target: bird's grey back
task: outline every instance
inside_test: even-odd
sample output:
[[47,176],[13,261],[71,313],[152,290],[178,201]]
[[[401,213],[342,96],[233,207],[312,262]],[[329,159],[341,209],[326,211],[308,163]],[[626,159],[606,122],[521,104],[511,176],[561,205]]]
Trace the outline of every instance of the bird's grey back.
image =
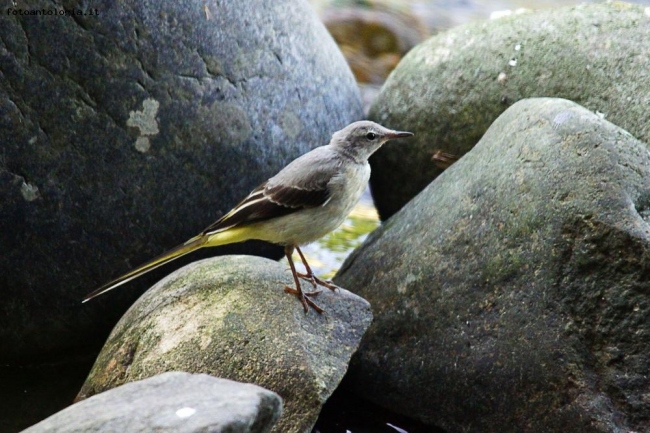
[[268,186],[271,187],[278,185],[288,185],[299,189],[310,190],[322,189],[326,187],[331,178],[339,172],[344,156],[339,155],[339,152],[330,145],[326,145],[317,148],[301,156],[293,161],[268,181]]

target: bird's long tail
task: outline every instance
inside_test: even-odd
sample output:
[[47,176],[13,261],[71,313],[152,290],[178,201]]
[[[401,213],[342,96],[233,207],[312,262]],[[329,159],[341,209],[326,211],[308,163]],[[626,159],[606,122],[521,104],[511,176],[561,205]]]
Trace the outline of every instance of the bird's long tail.
[[111,290],[136,278],[165,264],[180,257],[190,253],[204,246],[208,238],[200,235],[178,246],[147,262],[125,274],[99,288],[86,296],[82,302],[86,302],[106,292]]

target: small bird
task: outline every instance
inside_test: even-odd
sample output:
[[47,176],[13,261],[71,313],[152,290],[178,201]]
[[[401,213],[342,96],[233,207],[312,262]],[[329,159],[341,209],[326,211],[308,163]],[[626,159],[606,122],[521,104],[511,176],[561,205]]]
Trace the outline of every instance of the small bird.
[[[333,290],[339,288],[330,281],[321,280],[314,275],[299,247],[317,240],[341,225],[357,203],[366,187],[371,172],[368,158],[386,142],[391,139],[413,136],[412,133],[391,130],[371,121],[358,121],[333,134],[330,144],[316,148],[294,160],[278,173],[256,188],[234,208],[195,237],[130,271],[87,295],[83,302],[87,301],[130,281],[168,262],[201,248],[212,247],[256,239],[282,245],[293,275],[295,288],[285,286],[285,291],[296,295],[307,313],[310,307],[321,314],[323,310],[311,298],[318,294],[317,285]],[[297,272],[291,256],[296,249],[306,270],[305,274]],[[308,280],[313,286],[314,292],[302,291],[300,279]]]

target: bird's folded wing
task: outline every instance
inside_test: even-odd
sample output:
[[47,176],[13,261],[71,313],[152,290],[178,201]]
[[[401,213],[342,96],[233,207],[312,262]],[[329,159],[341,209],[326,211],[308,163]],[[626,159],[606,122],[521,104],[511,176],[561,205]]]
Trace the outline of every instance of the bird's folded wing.
[[219,232],[235,226],[268,220],[290,214],[302,209],[320,206],[326,203],[330,196],[330,191],[326,182],[319,185],[315,185],[308,189],[288,185],[278,184],[272,186],[265,182],[257,188],[227,214],[204,230],[202,235]]
[[254,190],[234,208],[220,219],[205,229],[202,235],[220,232],[235,226],[263,221],[287,215],[302,209],[321,206],[328,202],[331,196],[330,181],[339,172],[340,160],[335,152],[328,146],[317,148],[293,161],[277,174]]

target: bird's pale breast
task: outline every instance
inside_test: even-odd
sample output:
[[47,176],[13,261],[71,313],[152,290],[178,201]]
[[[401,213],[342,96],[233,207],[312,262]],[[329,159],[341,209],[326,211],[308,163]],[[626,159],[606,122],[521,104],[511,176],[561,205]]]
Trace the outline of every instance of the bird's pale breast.
[[303,210],[286,216],[263,222],[264,229],[255,231],[264,233],[264,240],[274,243],[300,245],[309,243],[321,238],[341,225],[358,202],[366,187],[370,176],[370,168],[369,163],[362,164],[344,165],[341,171],[332,177],[328,185],[331,190],[331,198],[322,206]]

